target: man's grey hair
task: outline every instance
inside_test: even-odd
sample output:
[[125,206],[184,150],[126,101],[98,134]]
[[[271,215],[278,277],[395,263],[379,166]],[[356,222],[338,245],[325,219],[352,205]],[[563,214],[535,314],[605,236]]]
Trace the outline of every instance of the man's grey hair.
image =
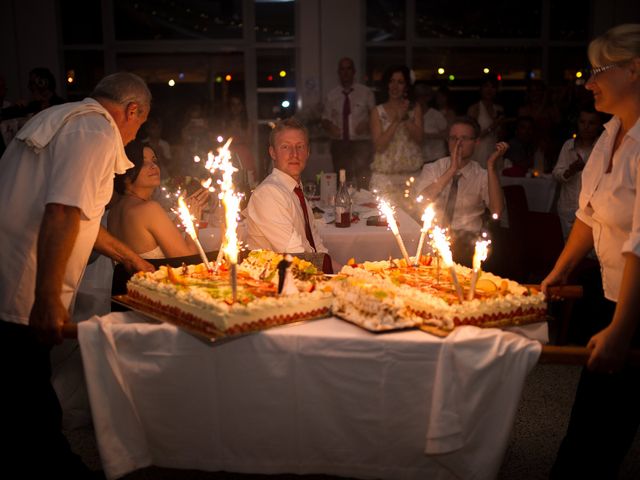
[[101,98],[122,104],[135,102],[149,109],[151,102],[151,93],[143,79],[133,73],[125,72],[119,72],[104,77],[96,86],[90,96],[97,99]]

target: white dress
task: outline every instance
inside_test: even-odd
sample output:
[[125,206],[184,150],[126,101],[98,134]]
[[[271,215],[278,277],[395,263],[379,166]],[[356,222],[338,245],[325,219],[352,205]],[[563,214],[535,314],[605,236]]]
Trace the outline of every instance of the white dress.
[[[407,128],[403,125],[398,128],[386,149],[382,152],[376,152],[371,166],[372,174],[370,185],[371,190],[389,200],[395,205],[405,204],[404,191],[411,188],[405,184],[412,177],[417,178],[424,162],[422,154],[421,147],[411,140]],[[388,114],[382,105],[377,105],[377,109],[383,131],[387,130],[391,124]],[[409,113],[409,118],[413,119],[414,112],[412,109]]]

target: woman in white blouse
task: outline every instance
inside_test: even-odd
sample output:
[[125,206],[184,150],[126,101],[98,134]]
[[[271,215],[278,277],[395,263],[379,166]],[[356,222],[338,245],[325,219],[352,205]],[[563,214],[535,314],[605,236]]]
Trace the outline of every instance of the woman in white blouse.
[[605,130],[596,144],[584,169],[577,217],[565,247],[552,271],[541,284],[545,293],[550,285],[564,283],[575,266],[594,247],[601,266],[604,294],[611,303],[612,319],[604,328],[592,336],[588,344],[591,354],[580,380],[568,430],[552,472],[552,478],[615,478],[620,464],[631,444],[640,421],[640,370],[624,363],[631,346],[638,348],[640,333],[637,327],[640,316],[640,194],[640,104],[640,23],[616,26],[590,43],[588,53],[593,69],[585,87],[593,93],[596,109],[615,115],[605,126]]

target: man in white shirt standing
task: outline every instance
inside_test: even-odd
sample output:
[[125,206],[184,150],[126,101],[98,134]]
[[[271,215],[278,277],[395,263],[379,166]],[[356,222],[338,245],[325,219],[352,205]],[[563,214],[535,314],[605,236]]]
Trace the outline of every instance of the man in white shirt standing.
[[247,219],[248,244],[251,249],[268,249],[279,253],[328,252],[322,241],[314,224],[313,212],[304,197],[300,183],[301,174],[305,169],[310,150],[307,129],[295,119],[289,118],[277,123],[270,133],[269,142],[269,152],[274,164],[273,172],[254,190],[244,213]]
[[133,74],[118,73],[103,78],[90,97],[81,101],[51,107],[34,116],[17,134],[1,158],[0,185],[0,250],[4,253],[0,267],[0,376],[3,380],[4,391],[0,402],[0,439],[4,445],[3,470],[20,472],[26,478],[91,478],[92,474],[71,450],[61,431],[61,408],[50,381],[51,368],[49,354],[51,345],[62,341],[62,326],[70,322],[70,310],[92,248],[126,265],[130,271],[153,270],[152,266],[108,233],[99,222],[112,193],[114,173],[124,173],[132,165],[124,151],[124,145],[134,139],[139,128],[146,119],[150,108],[151,95],[144,81]]
[[338,62],[338,74],[340,85],[331,90],[325,99],[322,124],[331,139],[331,153],[335,172],[345,168],[348,178],[358,183],[358,187],[367,188],[371,174],[370,168],[373,152],[369,129],[369,113],[375,106],[375,101],[373,93],[368,87],[354,82],[355,72],[353,59],[345,57]]
[[472,158],[479,136],[480,128],[476,121],[469,117],[459,117],[450,125],[448,141],[451,155],[425,165],[415,184],[415,192],[424,196],[427,201],[434,201],[436,205],[436,221],[441,225],[448,227],[452,238],[452,253],[456,262],[471,266],[475,242],[483,227],[483,214],[488,207],[492,215],[500,216],[504,206],[504,199],[496,168],[496,161],[503,156],[509,146],[503,142],[496,144],[496,149],[488,159],[486,171]]

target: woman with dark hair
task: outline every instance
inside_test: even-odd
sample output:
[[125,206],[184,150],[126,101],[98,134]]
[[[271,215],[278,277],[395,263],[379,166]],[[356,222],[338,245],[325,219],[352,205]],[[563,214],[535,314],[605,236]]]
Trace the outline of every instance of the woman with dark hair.
[[[114,180],[114,189],[120,196],[109,211],[107,229],[117,238],[126,244],[142,257],[146,259],[180,257],[199,253],[191,238],[182,234],[159,203],[151,199],[155,190],[160,184],[160,171],[155,153],[152,148],[136,140],[127,145],[125,149],[127,156],[134,166],[123,174],[117,175]],[[209,192],[205,189],[200,189],[185,200],[194,218],[200,218],[201,213],[209,198]]]
[[[486,169],[489,156],[495,151],[496,144],[498,141],[498,130],[504,120],[504,110],[502,106],[495,103],[495,99],[498,91],[498,79],[494,76],[486,76],[480,87],[480,100],[476,103],[470,106],[467,114],[478,122],[481,128],[478,145],[476,147],[473,159]],[[503,168],[498,167],[500,172]]]
[[373,109],[370,117],[372,137],[375,150],[374,159],[371,166],[372,173],[370,188],[398,205],[405,200],[404,192],[410,188],[407,183],[411,177],[416,178],[424,162],[421,149],[423,137],[423,113],[419,105],[411,102],[410,91],[411,83],[409,70],[405,65],[388,68],[384,75],[382,84],[386,89],[386,101]]

